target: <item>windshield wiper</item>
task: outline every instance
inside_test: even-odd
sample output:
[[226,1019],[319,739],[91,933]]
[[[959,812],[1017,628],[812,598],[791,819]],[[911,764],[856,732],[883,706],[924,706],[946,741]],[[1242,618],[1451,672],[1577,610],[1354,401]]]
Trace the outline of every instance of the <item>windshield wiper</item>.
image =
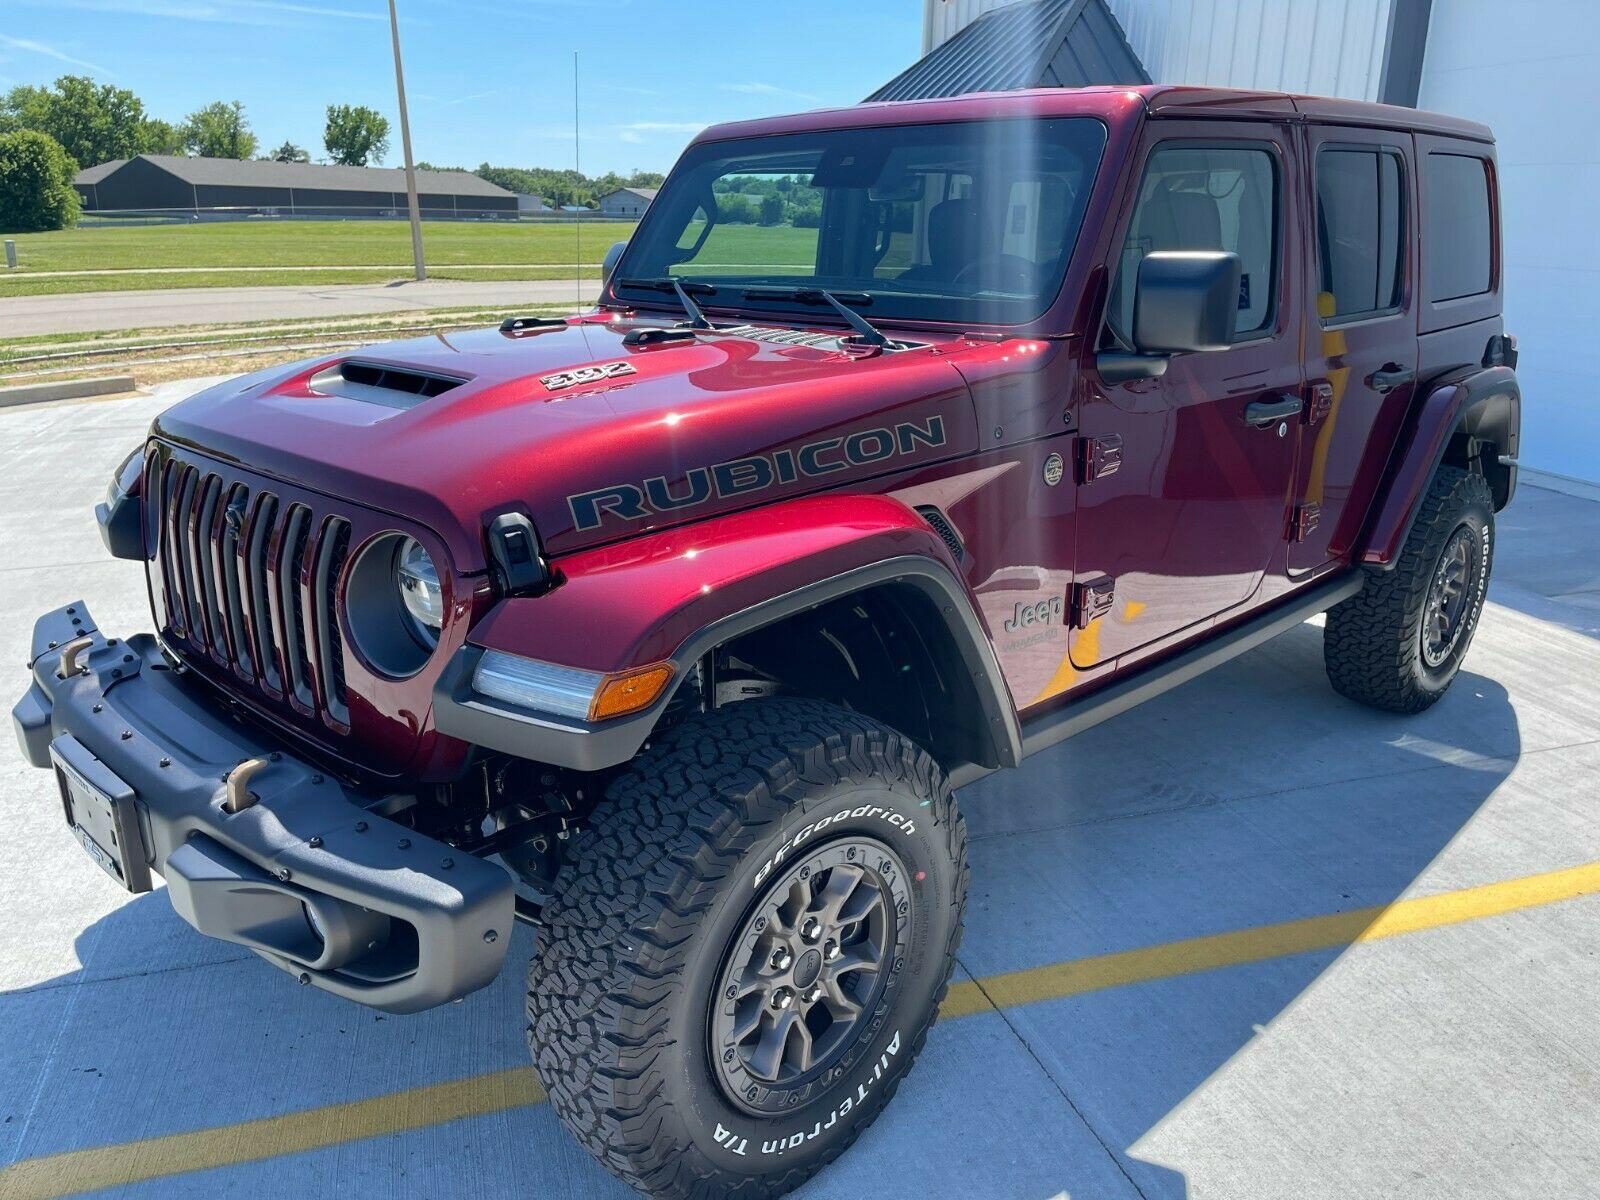
[[838,312],[862,340],[869,344],[887,349],[893,347],[893,341],[848,306],[846,302],[856,304],[871,304],[871,295],[857,292],[837,293],[821,289],[804,288],[761,287],[743,290],[742,296],[746,299],[786,299],[809,305],[829,305]]
[[623,279],[618,281],[618,286],[674,293],[690,319],[690,328],[708,330],[714,328],[691,295],[691,291],[706,295],[715,295],[717,290],[713,285],[695,282],[686,283],[674,277],[660,277],[652,279]]

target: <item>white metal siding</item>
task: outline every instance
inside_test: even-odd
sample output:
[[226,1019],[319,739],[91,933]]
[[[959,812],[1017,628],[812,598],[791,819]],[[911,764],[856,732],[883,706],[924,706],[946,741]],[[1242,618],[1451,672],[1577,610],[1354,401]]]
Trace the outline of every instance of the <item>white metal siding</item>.
[[1380,86],[1391,0],[1164,0],[1108,0],[1133,47],[1154,81],[1275,90],[1375,101]]
[[[1371,100],[1378,96],[1392,0],[1107,0],[1130,43],[1154,81],[1279,90]],[[943,42],[978,16],[1011,0],[925,0],[924,52]]]
[[1531,0],[1513,10],[1497,0],[1434,0],[1419,99],[1420,107],[1464,115],[1488,123],[1496,133],[1502,192],[1506,329],[1518,336],[1523,355],[1518,370],[1524,390],[1522,459],[1536,468],[1600,484],[1600,410],[1595,393],[1600,371],[1600,148],[1592,114],[1600,110],[1600,7],[1591,0]]

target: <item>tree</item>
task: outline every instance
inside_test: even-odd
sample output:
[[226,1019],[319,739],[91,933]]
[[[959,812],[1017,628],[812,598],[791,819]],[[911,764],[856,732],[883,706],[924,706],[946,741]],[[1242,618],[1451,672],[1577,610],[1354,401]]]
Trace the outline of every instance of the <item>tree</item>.
[[239,159],[249,159],[255,156],[259,144],[245,117],[242,103],[238,100],[231,102],[215,102],[191,113],[184,123],[182,133],[185,147],[192,154],[203,157]]
[[182,130],[166,121],[157,119],[147,119],[143,124],[140,131],[140,153],[164,155],[182,155],[184,148],[184,138]]
[[782,197],[777,195],[769,195],[762,198],[760,205],[760,224],[767,226],[774,226],[783,223],[785,214],[785,205]]
[[382,161],[387,153],[390,126],[388,120],[374,109],[365,106],[331,105],[326,109],[325,147],[332,161],[340,165],[365,166]]
[[305,163],[310,163],[310,156],[307,150],[287,140],[282,145],[272,152],[270,157],[276,162]]
[[91,166],[115,159],[128,158],[144,151],[145,130],[150,123],[140,100],[130,90],[99,84],[85,76],[62,76],[50,88],[21,86],[12,89],[0,104],[0,130],[32,129],[50,136],[81,166]]
[[78,167],[60,145],[46,134],[33,130],[21,130],[0,135],[0,231],[17,232],[63,229],[75,223],[79,212],[79,198],[71,183]]

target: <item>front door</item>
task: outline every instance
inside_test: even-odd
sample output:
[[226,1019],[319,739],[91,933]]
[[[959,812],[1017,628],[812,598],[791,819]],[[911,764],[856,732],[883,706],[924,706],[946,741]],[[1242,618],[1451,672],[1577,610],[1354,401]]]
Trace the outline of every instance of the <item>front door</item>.
[[1306,131],[1313,186],[1315,266],[1306,286],[1315,294],[1307,346],[1307,405],[1296,491],[1296,532],[1287,557],[1290,574],[1304,574],[1343,556],[1358,537],[1388,455],[1377,447],[1395,444],[1413,394],[1419,349],[1413,303],[1415,187],[1410,136],[1389,131],[1313,126]]
[[1303,217],[1292,198],[1299,150],[1288,127],[1262,123],[1169,125],[1152,123],[1142,181],[1115,260],[1101,348],[1129,348],[1138,266],[1144,255],[1157,250],[1225,250],[1241,256],[1242,274],[1233,347],[1223,351],[1173,356],[1162,378],[1109,384],[1095,374],[1090,353],[1080,411],[1079,495],[1075,563],[1080,616],[1071,643],[1071,663],[1080,670],[1120,657],[1187,630],[1198,631],[1250,603],[1268,571],[1282,572],[1301,398],[1303,297],[1300,256],[1289,250],[1302,242]]

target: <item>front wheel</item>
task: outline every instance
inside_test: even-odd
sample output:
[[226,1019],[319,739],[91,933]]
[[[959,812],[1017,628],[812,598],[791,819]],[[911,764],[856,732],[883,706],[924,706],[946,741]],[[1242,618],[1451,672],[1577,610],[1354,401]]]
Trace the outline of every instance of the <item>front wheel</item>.
[[1391,571],[1370,571],[1364,590],[1328,611],[1323,652],[1329,679],[1339,693],[1372,707],[1403,713],[1421,712],[1441,698],[1457,674],[1477,627],[1493,562],[1494,514],[1492,496],[1483,476],[1441,465],[1432,481],[1398,561]]
[[776,1196],[790,1190],[845,1150],[886,1104],[915,1058],[945,992],[960,934],[967,882],[964,828],[943,773],[924,750],[877,721],[816,701],[782,698],[746,702],[691,720],[662,736],[612,784],[558,881],[529,971],[529,1039],[536,1067],[558,1114],[586,1149],[623,1180],[655,1197]]

